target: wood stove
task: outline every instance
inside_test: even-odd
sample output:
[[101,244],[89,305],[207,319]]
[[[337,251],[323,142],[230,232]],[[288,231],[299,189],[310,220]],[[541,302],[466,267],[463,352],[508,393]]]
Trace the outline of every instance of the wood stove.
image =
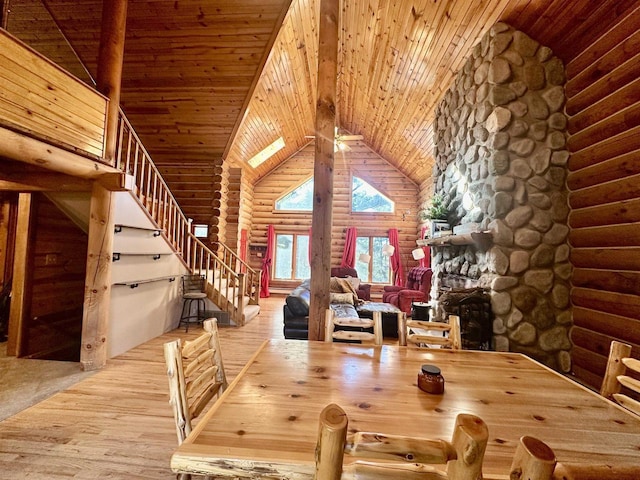
[[447,321],[449,315],[456,315],[460,317],[462,343],[462,349],[479,350],[493,350],[492,342],[493,334],[493,318],[489,292],[482,288],[451,288],[443,287],[439,292],[434,319],[438,321]]

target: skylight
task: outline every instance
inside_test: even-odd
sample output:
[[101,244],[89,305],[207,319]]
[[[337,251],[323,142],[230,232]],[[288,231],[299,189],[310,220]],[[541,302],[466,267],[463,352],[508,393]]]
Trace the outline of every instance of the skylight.
[[285,147],[285,143],[282,137],[279,137],[278,139],[257,154],[247,161],[252,168],[255,168],[261,164],[280,150]]

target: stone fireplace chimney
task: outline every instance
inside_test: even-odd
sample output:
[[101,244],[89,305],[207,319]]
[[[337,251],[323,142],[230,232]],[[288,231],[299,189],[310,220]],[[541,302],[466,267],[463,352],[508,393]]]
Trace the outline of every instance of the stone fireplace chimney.
[[493,242],[489,248],[481,249],[476,246],[445,246],[433,248],[434,279],[450,274],[466,277],[489,289],[493,314],[493,335],[495,348],[526,353],[552,367],[565,372],[570,370],[570,350],[569,329],[572,323],[569,296],[570,266],[567,219],[569,212],[566,184],[566,166],[569,156],[565,146],[567,119],[563,111],[565,74],[563,65],[550,49],[504,23],[495,24],[476,46],[436,111],[435,126],[435,192],[442,194],[449,211],[449,224],[454,225],[476,223],[480,229],[492,231]]

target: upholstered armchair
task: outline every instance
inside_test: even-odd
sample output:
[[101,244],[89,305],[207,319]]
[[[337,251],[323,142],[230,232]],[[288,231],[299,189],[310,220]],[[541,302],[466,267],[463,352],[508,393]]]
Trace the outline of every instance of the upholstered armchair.
[[[349,267],[331,267],[331,277],[345,278],[350,277],[354,278],[358,278],[356,269]],[[360,300],[370,300],[370,293],[371,285],[369,284],[359,283],[358,289],[356,287],[356,292]]]
[[383,302],[392,304],[411,316],[413,302],[423,302],[428,301],[431,287],[432,270],[427,267],[413,267],[408,273],[406,287],[392,286],[385,286],[383,293]]

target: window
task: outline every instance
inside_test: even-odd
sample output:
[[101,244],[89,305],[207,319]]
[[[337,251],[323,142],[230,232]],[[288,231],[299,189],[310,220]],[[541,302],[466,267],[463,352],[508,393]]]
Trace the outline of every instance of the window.
[[366,254],[370,255],[371,259],[369,263],[356,261],[356,269],[359,277],[363,282],[388,284],[391,280],[391,272],[389,258],[382,253],[382,248],[389,242],[388,237],[378,237],[358,236],[356,240],[356,259],[358,259],[360,254]]
[[314,187],[313,176],[303,183],[288,193],[276,200],[275,205],[275,210],[278,211],[313,211],[313,193]]
[[257,154],[255,156],[248,160],[249,165],[253,168],[257,167],[263,163],[269,158],[282,149],[286,145],[282,137],[279,137],[278,139]]
[[393,213],[394,209],[394,202],[365,181],[358,177],[352,176],[352,212],[365,212],[388,213]]
[[273,278],[280,280],[291,280],[295,279],[302,280],[310,277],[310,267],[308,257],[309,239],[309,235],[285,234],[276,234],[275,265]]
[[204,224],[195,224],[193,227],[193,231],[195,236],[199,238],[206,238],[208,235],[208,225]]

